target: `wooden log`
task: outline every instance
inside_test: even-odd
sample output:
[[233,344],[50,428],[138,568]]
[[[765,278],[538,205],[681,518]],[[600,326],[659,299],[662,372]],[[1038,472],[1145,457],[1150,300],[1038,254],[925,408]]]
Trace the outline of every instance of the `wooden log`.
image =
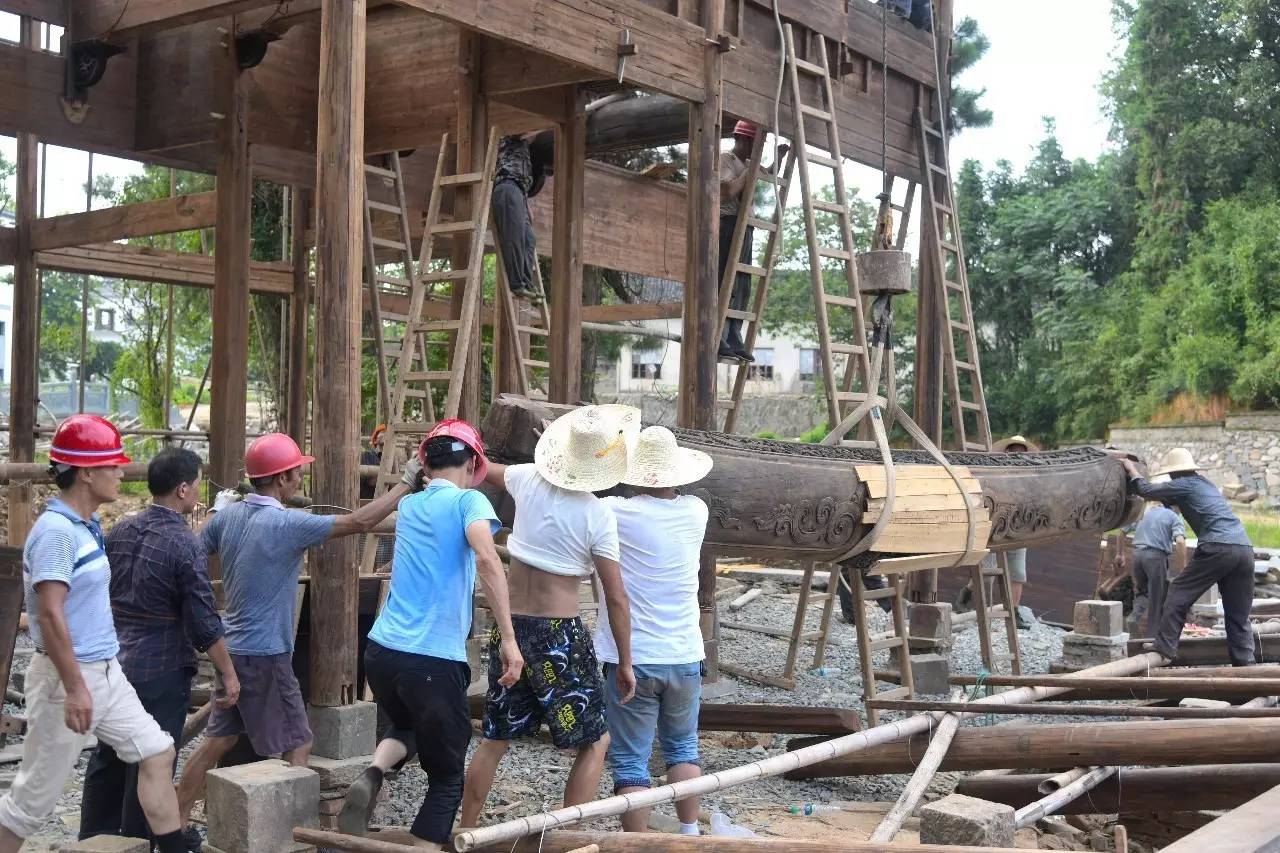
[[1209,850],[1215,853],[1266,853],[1280,849],[1280,823],[1275,819],[1280,806],[1280,787],[1275,787],[1252,799],[1228,813],[1162,849],[1162,853],[1202,853]]
[[[1210,810],[1230,809],[1280,784],[1280,764],[1211,765],[1181,767],[1121,768],[1116,775],[1094,788],[1088,798],[1059,806],[1051,814],[1129,814],[1175,810],[1190,790],[1195,792],[1195,808]],[[988,776],[979,774],[961,779],[955,793],[1004,804],[1019,810],[1040,798],[1039,786],[1052,777],[1048,774],[1011,774]]]
[[1074,694],[1103,695],[1142,698],[1179,698],[1190,696],[1205,698],[1246,695],[1280,695],[1280,679],[1272,678],[1185,677],[1177,678],[1073,678],[1050,675],[1016,676],[995,675],[983,677],[960,675],[948,678],[951,685],[973,685],[979,683],[995,687],[1009,687],[1042,686],[1070,688]]
[[760,597],[763,593],[760,587],[755,587],[748,590],[744,593],[730,602],[728,606],[730,610],[737,610],[741,609],[751,602]]
[[[940,847],[917,844],[891,844],[835,838],[825,840],[784,838],[740,838],[709,836],[686,836],[651,833],[588,832],[560,830],[547,833],[543,839],[531,838],[523,840],[515,848],[515,853],[567,853],[585,844],[598,844],[602,853],[776,853],[884,853],[939,853]],[[1001,848],[948,845],[945,849],[951,853],[990,853]],[[512,846],[508,844],[500,849],[496,846],[487,848],[485,853],[512,853]]]
[[289,303],[288,373],[286,415],[286,432],[301,446],[305,445],[308,393],[308,332],[310,312],[310,293],[308,249],[305,239],[310,208],[310,191],[301,187],[293,187],[291,193],[291,222],[292,230],[290,248],[293,287]]
[[32,226],[33,249],[42,250],[107,243],[122,239],[150,236],[211,227],[215,225],[218,206],[218,191],[210,191],[39,219]]
[[[1183,638],[1179,643],[1177,656],[1172,663],[1178,666],[1224,665],[1230,663],[1227,641],[1225,637]],[[1258,631],[1270,622],[1255,626],[1255,661],[1264,662],[1280,659],[1280,635]],[[1135,654],[1135,649],[1140,650],[1144,644],[1152,642],[1148,639],[1134,639],[1129,642],[1128,649],[1130,654]]]
[[[1280,747],[1280,719],[1223,719],[1219,720],[1181,720],[1035,725],[1007,725],[984,728],[965,728],[958,732],[950,751],[942,763],[941,770],[976,770],[996,768],[1039,769],[1067,768],[1104,762],[1129,765],[1172,764],[1249,763],[1275,754]],[[806,779],[838,776],[912,772],[929,745],[925,736],[916,735],[909,739],[788,772],[789,779]],[[799,738],[788,743],[803,748],[810,739]]]
[[[1006,715],[1077,716],[1096,717],[1157,717],[1167,719],[1204,719],[1280,717],[1280,710],[1272,708],[1236,706],[1225,708],[1197,708],[1114,705],[1028,703],[1006,705],[986,710],[982,713]],[[882,710],[964,712],[971,703],[923,700],[892,700],[869,700],[867,705]]]
[[699,713],[699,731],[758,732],[780,734],[814,734],[841,735],[856,732],[861,729],[860,717],[856,711],[841,708],[779,705],[702,703]]
[[568,86],[565,97],[570,120],[559,125],[555,148],[554,217],[553,221],[550,338],[548,342],[550,365],[548,396],[551,401],[562,403],[577,403],[580,397],[581,383],[581,334],[583,279],[583,228],[585,173],[585,138],[586,130],[585,95]]

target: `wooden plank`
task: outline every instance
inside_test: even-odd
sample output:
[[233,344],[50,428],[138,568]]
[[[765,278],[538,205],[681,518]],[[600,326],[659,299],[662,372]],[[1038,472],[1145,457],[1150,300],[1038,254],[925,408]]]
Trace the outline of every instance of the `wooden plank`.
[[[367,153],[424,147],[437,148],[442,135],[455,122],[459,92],[455,70],[459,41],[458,28],[409,8],[391,7],[370,13],[368,21],[368,49],[365,103]],[[425,209],[429,192],[429,183],[417,197],[409,196],[417,208]],[[412,158],[405,158],[406,166]]]
[[857,711],[842,708],[760,704],[728,704],[704,703],[700,706],[698,725],[700,731],[764,732],[778,734],[812,734],[843,735],[861,730],[861,722]]
[[[322,12],[320,91],[318,120],[316,348],[316,395],[313,420],[314,494],[317,503],[351,507],[357,505],[359,428],[363,171],[366,37],[364,0],[324,0]],[[312,619],[311,702],[322,707],[356,701],[357,585],[350,582],[357,562],[356,542],[352,537],[331,541],[315,551],[311,564]]]
[[[966,528],[962,525],[955,528],[936,529],[926,532],[928,525],[911,525],[898,527],[891,524],[886,527],[873,546],[873,550],[894,553],[919,554],[923,552],[946,551],[955,551],[964,549],[969,542]],[[979,548],[985,545],[990,535],[990,523],[976,525],[972,542],[975,547]]]
[[74,26],[79,38],[109,38],[116,40],[228,16],[275,4],[273,0],[94,0],[94,2],[74,4]]
[[[892,518],[894,524],[968,523],[968,516],[965,510],[913,511],[900,511],[895,508]],[[882,514],[882,509],[879,508],[862,513],[862,523],[873,523],[879,520]],[[986,517],[984,512],[975,512],[975,518],[982,519]]]
[[[940,465],[897,465],[895,469],[895,479],[900,483],[909,480],[943,480],[954,483],[951,474]],[[860,480],[885,480],[887,475],[882,465],[857,465],[853,467]],[[953,466],[954,473],[962,480],[975,479],[969,468],[962,466]]]
[[290,246],[293,288],[289,303],[288,379],[286,413],[286,430],[301,447],[305,444],[307,415],[309,362],[308,335],[310,312],[309,249],[305,241],[306,228],[310,213],[310,191],[296,186],[291,190],[291,212],[290,221],[292,229]]
[[[959,494],[934,494],[930,495],[900,495],[896,497],[894,504],[894,513],[901,511],[907,512],[964,509],[966,500],[970,501],[972,506],[981,510],[982,504],[972,496],[967,496]],[[884,508],[884,498],[868,500],[868,512],[877,513]]]
[[1280,806],[1280,786],[1277,786],[1167,846],[1162,848],[1162,853],[1200,853],[1211,850],[1215,853],[1269,853],[1280,849],[1280,825],[1275,818]]
[[[97,246],[71,247],[38,252],[36,256],[37,267],[46,269],[106,277],[210,288],[215,286],[215,260],[213,255],[172,252],[144,246],[106,244]],[[289,265],[276,262],[251,262],[249,266],[249,292],[287,295],[291,291],[292,271]]]
[[606,323],[669,319],[679,319],[683,312],[683,303],[672,302],[668,303],[642,303],[583,306],[583,321]]
[[21,16],[25,16],[60,27],[66,27],[66,5],[64,0],[0,0],[0,11]]
[[[955,483],[950,480],[916,479],[904,479],[896,483],[896,495],[904,497],[933,495],[942,496],[959,496]],[[871,499],[882,499],[886,497],[887,489],[887,482],[883,480],[868,480],[864,481]],[[977,479],[972,477],[961,480],[965,493],[969,495],[980,495],[982,491],[981,485]]]
[[110,242],[119,240],[213,227],[216,223],[217,207],[217,191],[211,191],[35,220],[32,225],[33,249],[43,250]]
[[638,52],[627,60],[625,81],[633,85],[697,102],[703,99],[703,28],[630,0],[491,0],[480,5],[472,0],[400,0],[405,4],[452,22],[487,37],[503,40],[589,69],[604,79],[617,78],[617,40],[622,29],[629,29]]
[[8,266],[13,264],[16,255],[17,243],[16,229],[8,227],[0,227],[0,266]]
[[877,574],[904,573],[955,565],[966,566],[977,564],[989,552],[985,549],[968,552],[946,552],[907,557],[883,559],[874,564],[869,572]]
[[482,47],[481,91],[488,97],[568,85],[600,79],[599,72],[589,70],[553,57],[507,43],[487,41]]
[[579,399],[581,375],[581,329],[582,315],[585,176],[585,96],[570,88],[565,91],[574,118],[558,127],[555,149],[555,174],[551,289],[549,295],[551,311],[550,363],[548,397],[551,402],[576,403]]

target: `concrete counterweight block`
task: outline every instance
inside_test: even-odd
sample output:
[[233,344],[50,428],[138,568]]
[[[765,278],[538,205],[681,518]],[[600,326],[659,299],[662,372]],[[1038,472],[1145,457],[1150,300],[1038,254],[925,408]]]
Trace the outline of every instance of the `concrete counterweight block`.
[[328,707],[308,706],[308,716],[313,735],[313,754],[330,759],[343,760],[372,754],[376,745],[377,707],[375,703],[361,701],[348,705]]
[[147,840],[135,838],[104,835],[100,835],[62,846],[59,853],[150,853],[151,844]]
[[1015,810],[1010,806],[957,794],[953,794],[920,808],[920,840],[921,844],[986,846],[993,847],[1013,847],[1015,831],[1014,816]]
[[933,695],[946,695],[950,692],[949,677],[949,657],[942,654],[911,654],[911,662],[914,691],[918,694]]
[[207,775],[206,806],[208,826],[208,846],[224,853],[281,853],[301,849],[292,837],[293,827],[317,827],[320,790],[319,776],[309,768],[292,766],[282,761],[273,759],[250,764],[212,770]]
[[932,652],[951,648],[953,644],[952,620],[953,610],[951,602],[939,603],[910,603],[909,608],[909,632],[910,645],[913,650]]
[[1075,633],[1086,636],[1101,637],[1111,637],[1124,631],[1123,603],[1116,601],[1094,600],[1083,600],[1075,603],[1073,625]]

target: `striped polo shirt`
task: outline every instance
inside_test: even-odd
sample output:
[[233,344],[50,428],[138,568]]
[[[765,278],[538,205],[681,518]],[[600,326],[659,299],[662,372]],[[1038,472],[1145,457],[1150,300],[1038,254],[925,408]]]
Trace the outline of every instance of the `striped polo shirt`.
[[76,659],[85,663],[107,660],[116,657],[119,648],[110,605],[110,567],[103,545],[102,533],[96,514],[87,522],[59,498],[53,498],[34,525],[25,545],[23,562],[25,598],[31,636],[38,649],[44,651],[36,589],[39,584],[48,581],[59,582],[69,587],[64,612]]

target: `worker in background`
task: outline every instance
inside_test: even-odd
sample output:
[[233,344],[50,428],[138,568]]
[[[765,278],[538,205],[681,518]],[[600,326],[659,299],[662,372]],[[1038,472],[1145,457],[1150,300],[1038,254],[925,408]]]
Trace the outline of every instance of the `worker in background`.
[[16,853],[52,813],[91,735],[111,747],[122,761],[137,766],[137,794],[147,825],[160,853],[186,853],[177,802],[171,782],[175,753],[173,740],[144,708],[117,659],[119,644],[112,617],[110,590],[111,571],[96,510],[117,499],[127,457],[117,428],[96,415],[78,414],[66,418],[56,429],[49,454],[50,468],[59,491],[34,524],[23,550],[24,595],[30,635],[36,649],[26,673],[26,730],[22,762],[8,792],[0,800],[0,853]]
[[[733,148],[720,154],[720,202],[718,284],[722,282],[729,263],[734,233],[740,213],[743,193],[749,178],[749,164],[754,143],[759,133],[758,126],[746,121],[737,121],[733,131]],[[742,319],[727,318],[719,346],[719,358],[753,363],[754,357],[747,349],[741,333]],[[751,286],[751,275],[745,272],[738,272],[735,276],[729,302],[729,309],[741,311],[747,310]],[[737,262],[753,264],[754,228],[747,224]],[[768,173],[775,172],[790,150],[788,145],[780,145],[774,163],[764,171]]]
[[396,524],[395,553],[388,597],[371,630],[364,658],[368,682],[380,711],[390,722],[389,730],[383,731],[370,765],[349,788],[339,818],[339,830],[350,835],[364,835],[386,772],[417,755],[429,785],[410,832],[419,848],[439,849],[448,841],[462,796],[466,755],[472,732],[466,692],[470,682],[466,643],[470,631],[473,589],[478,574],[499,633],[500,685],[508,688],[518,681],[523,664],[512,625],[505,574],[492,538],[501,525],[489,499],[473,488],[483,482],[488,464],[478,431],[466,421],[449,418],[436,426],[417,451],[428,482],[426,489],[401,501]]
[[540,192],[548,175],[554,172],[554,135],[550,130],[539,133],[503,136],[499,143],[497,167],[491,198],[491,211],[504,270],[511,293],[518,298],[541,299],[541,295],[535,286],[536,242],[527,200]]
[[1173,448],[1153,476],[1169,475],[1169,482],[1155,483],[1142,477],[1133,461],[1127,458],[1122,461],[1129,476],[1129,492],[1151,501],[1160,501],[1178,509],[1197,536],[1195,552],[1187,566],[1170,584],[1152,649],[1170,660],[1175,658],[1182,629],[1191,606],[1207,590],[1216,584],[1221,594],[1230,658],[1234,666],[1251,666],[1255,654],[1253,633],[1249,617],[1252,605],[1254,581],[1254,553],[1243,524],[1234,514],[1218,488],[1200,474],[1191,453],[1184,448]]
[[881,0],[882,3],[887,3],[890,10],[899,16],[908,20],[914,27],[932,33],[932,19],[931,0]]
[[[370,436],[369,448],[361,452],[359,462],[361,466],[381,466],[383,447],[383,437],[386,430],[386,423],[376,425]],[[362,473],[360,479],[360,497],[362,501],[370,500],[376,495],[377,474],[366,475]]]
[[420,468],[414,460],[406,467],[405,482],[346,515],[323,515],[284,508],[303,483],[303,468],[315,458],[303,455],[294,440],[281,432],[255,438],[245,452],[245,469],[253,490],[241,503],[233,490],[220,491],[211,512],[216,513],[200,531],[206,553],[220,555],[226,613],[226,643],[242,688],[236,707],[212,709],[204,741],[185,763],[178,790],[184,824],[195,802],[203,797],[205,776],[244,734],[259,756],[279,755],[292,765],[306,765],[313,739],[292,662],[295,631],[298,583],[306,550],[331,539],[366,532],[388,515],[416,481]]
[[[698,599],[700,555],[709,513],[702,499],[679,493],[679,487],[703,479],[713,466],[711,456],[698,450],[678,447],[671,430],[654,425],[642,431],[623,482],[637,492],[630,498],[610,497],[602,499],[617,521],[622,577],[630,603],[631,649],[637,688],[629,703],[619,692],[613,671],[618,661],[607,604],[602,596],[594,639],[596,653],[604,665],[605,696],[610,738],[608,752],[617,795],[650,788],[649,762],[656,733],[660,741],[669,783],[700,776],[698,729],[704,654]],[[675,802],[682,835],[699,835],[697,796]],[[642,807],[621,816],[624,831],[647,832],[650,809]]]
[[[1151,636],[1159,626],[1165,602],[1169,573],[1170,556],[1176,548],[1182,556],[1179,564],[1185,564],[1185,527],[1180,516],[1168,504],[1149,500],[1134,532],[1134,564],[1131,570],[1134,587],[1134,603],[1129,619],[1129,632],[1135,636]],[[1159,485],[1171,481],[1167,474],[1151,478],[1152,484]],[[1148,633],[1139,634],[1144,622]]]
[[510,555],[509,584],[516,641],[526,665],[518,682],[507,687],[499,631],[490,632],[488,691],[482,726],[483,738],[467,770],[461,826],[475,827],[499,764],[512,739],[535,734],[545,720],[556,747],[578,752],[565,784],[564,805],[575,805],[595,798],[609,744],[599,672],[590,635],[579,617],[581,584],[595,572],[599,577],[618,654],[614,675],[619,702],[629,701],[637,685],[631,661],[629,603],[620,573],[617,525],[613,514],[592,492],[614,488],[627,472],[629,446],[639,431],[640,410],[626,406],[586,406],[564,415],[549,425],[537,442],[534,464],[506,466],[490,463],[485,481],[508,492],[515,505],[515,520],[507,545]]
[[[111,606],[120,646],[119,661],[144,708],[176,743],[180,743],[190,699],[191,683],[197,669],[197,652],[207,652],[221,677],[222,686],[214,701],[224,709],[236,705],[240,686],[223,638],[223,629],[208,576],[205,551],[187,522],[200,497],[201,463],[199,455],[183,447],[164,449],[148,464],[148,484],[153,503],[139,514],[117,522],[106,537],[105,550],[109,561]],[[94,751],[85,774],[79,831],[79,839],[102,835],[150,838],[137,790],[137,766],[128,764],[104,741]],[[188,830],[188,848],[199,849],[198,831]]]

